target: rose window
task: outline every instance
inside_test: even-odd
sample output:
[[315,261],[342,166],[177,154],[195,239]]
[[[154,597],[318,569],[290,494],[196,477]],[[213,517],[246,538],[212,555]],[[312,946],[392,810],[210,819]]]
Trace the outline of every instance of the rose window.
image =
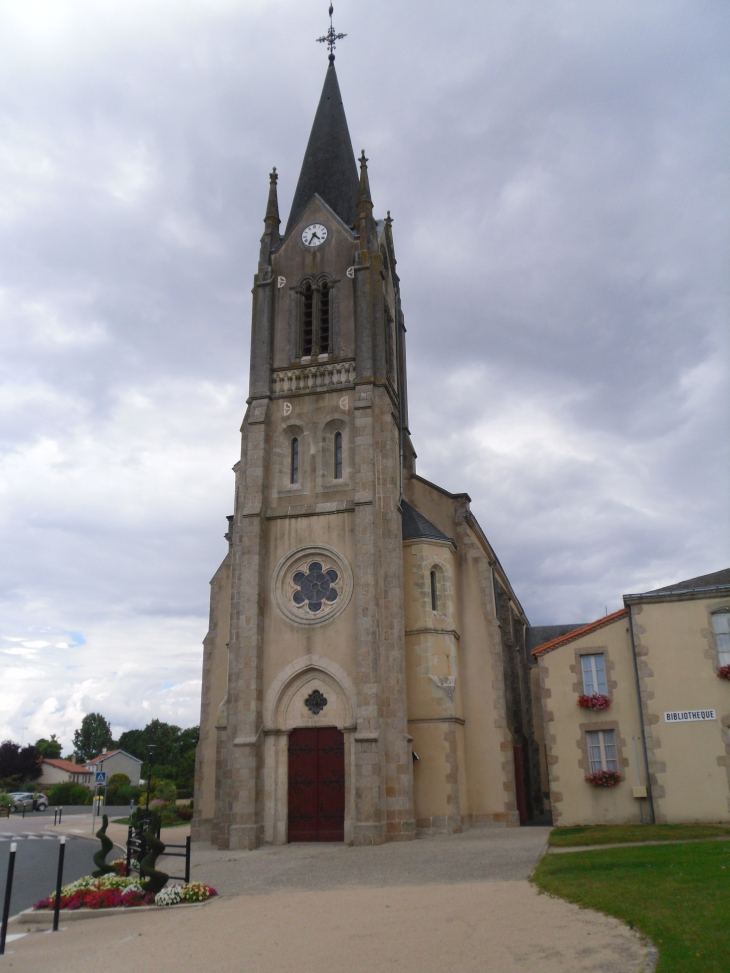
[[294,573],[292,580],[296,588],[292,596],[295,605],[301,608],[306,607],[310,613],[317,613],[322,611],[323,606],[334,603],[340,596],[335,586],[339,579],[339,574],[334,568],[324,569],[323,563],[319,561],[311,561],[306,567],[306,571],[300,570]]
[[346,558],[333,548],[326,545],[314,545],[297,548],[281,558],[272,575],[271,591],[276,608],[289,620],[299,625],[320,625],[332,620],[347,608],[353,592],[353,578],[351,568]]

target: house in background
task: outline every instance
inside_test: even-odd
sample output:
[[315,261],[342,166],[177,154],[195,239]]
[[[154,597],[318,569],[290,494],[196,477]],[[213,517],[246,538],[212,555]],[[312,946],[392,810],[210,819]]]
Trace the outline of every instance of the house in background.
[[93,781],[92,772],[83,765],[69,760],[52,758],[45,758],[41,761],[42,771],[41,777],[35,782],[37,786],[49,788],[56,784],[68,781],[90,787]]
[[[105,772],[107,781],[115,774],[121,773],[129,777],[132,786],[139,786],[142,766],[142,761],[122,750],[118,749],[103,752],[98,756],[86,762],[86,767],[90,774],[94,774],[98,771]],[[94,783],[93,776],[90,783]]]
[[[641,594],[624,595],[624,609],[581,627],[572,629],[537,646],[532,653],[538,662],[551,807],[555,825],[636,823],[646,821],[674,823],[729,821],[730,813],[730,573],[728,569]],[[593,782],[618,777],[613,786],[596,786]]]

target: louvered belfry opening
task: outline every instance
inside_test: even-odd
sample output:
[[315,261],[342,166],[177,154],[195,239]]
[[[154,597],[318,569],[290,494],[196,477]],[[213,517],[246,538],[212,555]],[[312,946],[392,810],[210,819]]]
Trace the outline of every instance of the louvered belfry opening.
[[330,353],[331,337],[332,284],[325,276],[315,283],[309,279],[305,280],[300,289],[300,300],[301,358],[316,358]]
[[320,282],[319,293],[319,331],[318,354],[325,354],[329,352],[330,337],[330,287],[328,281],[324,280]]
[[306,281],[303,288],[302,297],[302,357],[308,357],[312,355],[313,345],[313,330],[314,318],[313,313],[314,295],[312,285],[310,281]]

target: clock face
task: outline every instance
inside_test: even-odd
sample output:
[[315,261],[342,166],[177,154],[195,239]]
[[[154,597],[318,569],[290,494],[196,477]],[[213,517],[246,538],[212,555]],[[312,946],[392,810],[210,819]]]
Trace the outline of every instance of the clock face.
[[306,227],[303,231],[301,237],[303,244],[310,248],[316,248],[325,242],[328,234],[326,227],[321,224],[315,223]]

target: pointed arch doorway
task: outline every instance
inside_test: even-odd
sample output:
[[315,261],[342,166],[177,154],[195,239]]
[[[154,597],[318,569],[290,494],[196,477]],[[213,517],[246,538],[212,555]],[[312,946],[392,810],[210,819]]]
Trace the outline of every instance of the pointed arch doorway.
[[288,842],[319,841],[335,842],[344,840],[345,792],[345,748],[343,732],[335,727],[302,727],[291,730],[288,743]]

